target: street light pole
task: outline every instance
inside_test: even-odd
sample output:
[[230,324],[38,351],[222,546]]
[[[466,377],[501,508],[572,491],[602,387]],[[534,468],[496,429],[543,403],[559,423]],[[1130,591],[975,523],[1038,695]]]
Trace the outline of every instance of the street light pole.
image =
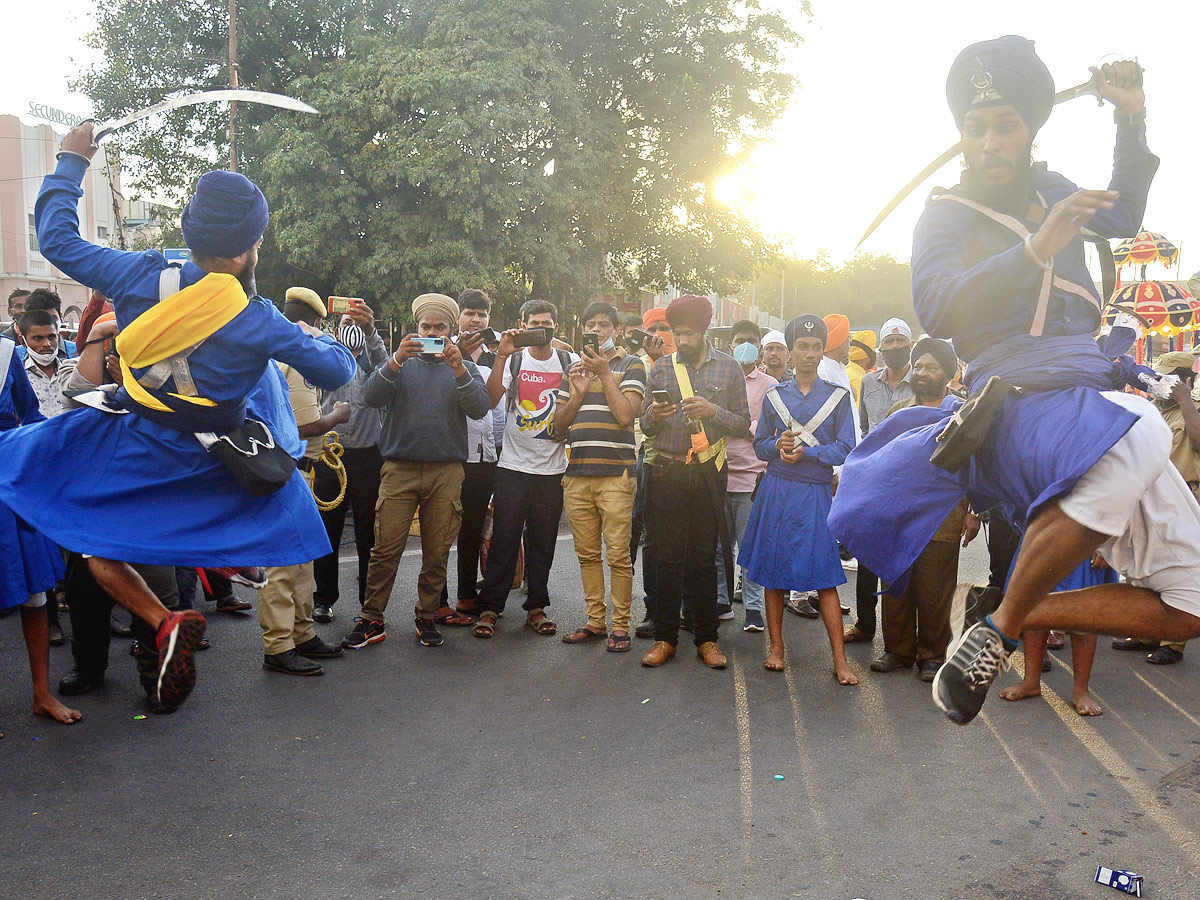
[[[236,0],[229,0],[229,66],[231,87],[235,88],[239,87],[237,58],[236,27]],[[229,121],[230,159],[230,171],[238,171],[236,145],[236,126],[235,122],[237,102],[230,102]]]

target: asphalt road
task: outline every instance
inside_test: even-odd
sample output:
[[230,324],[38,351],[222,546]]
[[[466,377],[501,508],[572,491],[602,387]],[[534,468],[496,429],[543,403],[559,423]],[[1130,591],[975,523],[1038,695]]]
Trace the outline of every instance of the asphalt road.
[[[554,898],[826,898],[830,900],[1111,899],[1123,895],[1092,882],[1100,863],[1145,875],[1145,898],[1200,897],[1200,699],[1193,657],[1164,670],[1101,646],[1092,683],[1106,715],[1085,722],[1070,709],[1070,653],[1055,653],[1042,698],[1009,705],[993,694],[980,721],[961,729],[941,718],[915,674],[870,674],[871,648],[849,648],[861,687],[836,685],[821,624],[787,616],[790,668],[784,676],[763,671],[764,639],[727,622],[720,640],[732,663],[723,673],[707,670],[688,649],[662,670],[640,667],[641,640],[628,655],[607,654],[601,644],[571,647],[523,628],[517,595],[492,642],[452,628],[438,650],[419,647],[407,618],[420,558],[412,547],[402,563],[388,640],[328,664],[325,677],[301,680],[262,671],[257,619],[210,615],[212,650],[199,656],[200,682],[188,705],[171,717],[146,716],[125,642],[115,641],[107,687],[76,700],[84,721],[68,728],[27,714],[28,674],[16,616],[0,620],[1,817],[5,834],[0,896],[15,898]],[[568,538],[559,543],[551,594],[560,632],[584,623],[578,568]],[[350,626],[345,604],[321,634],[335,640]],[[980,548],[965,555],[962,577],[978,577],[984,567]],[[69,650],[52,650],[52,678],[69,670]],[[343,565],[346,590],[354,565]]]

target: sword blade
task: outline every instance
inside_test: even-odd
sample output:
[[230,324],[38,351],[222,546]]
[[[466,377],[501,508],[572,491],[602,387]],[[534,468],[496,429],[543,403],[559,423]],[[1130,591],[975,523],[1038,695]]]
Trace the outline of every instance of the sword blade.
[[154,114],[182,107],[225,101],[235,101],[264,105],[317,115],[318,110],[299,100],[283,95],[269,92],[239,89],[221,89],[195,93],[169,99],[139,110],[121,118],[103,123],[94,133],[93,142],[97,143],[117,130]]
[[[911,193],[938,170],[961,152],[962,145],[960,141],[941,154],[900,190],[875,218],[866,230],[856,246],[856,250],[864,243],[877,228]],[[1082,96],[1096,94],[1096,81],[1094,77],[1086,82],[1055,93],[1054,105]]]

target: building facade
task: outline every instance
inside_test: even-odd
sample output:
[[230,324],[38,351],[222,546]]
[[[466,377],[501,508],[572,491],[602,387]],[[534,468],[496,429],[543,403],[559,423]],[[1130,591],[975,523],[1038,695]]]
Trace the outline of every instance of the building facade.
[[[0,115],[0,301],[15,289],[52,288],[62,297],[64,318],[68,325],[75,325],[90,293],[89,288],[70,279],[48,262],[39,251],[34,224],[34,204],[44,176],[54,170],[61,136],[49,125],[25,126],[15,115]],[[102,245],[115,245],[117,236],[117,219],[114,198],[126,221],[144,222],[150,219],[149,205],[139,201],[130,202],[121,198],[119,180],[115,185],[109,181],[106,153],[102,145],[84,181],[84,196],[79,205],[80,232],[87,241]],[[0,302],[0,318],[6,318],[6,307]]]

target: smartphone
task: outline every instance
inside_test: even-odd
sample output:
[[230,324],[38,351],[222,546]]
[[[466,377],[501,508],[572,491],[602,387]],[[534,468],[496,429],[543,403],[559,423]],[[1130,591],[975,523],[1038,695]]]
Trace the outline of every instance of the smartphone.
[[425,338],[418,337],[413,339],[422,344],[421,356],[436,356],[442,354],[445,349],[445,340],[442,338],[427,337]]
[[583,349],[591,349],[596,355],[600,355],[598,335],[592,333],[585,333],[582,337],[582,345]]
[[365,301],[361,298],[357,298],[334,296],[329,296],[328,301],[327,308],[330,315],[340,315],[348,313],[352,305],[365,305]]
[[672,404],[673,401],[668,391],[662,390],[654,390],[652,393],[652,398],[654,402],[664,404]]
[[539,328],[529,328],[522,331],[513,336],[513,346],[517,348],[543,346],[550,344],[552,337],[551,329],[538,327]]
[[478,333],[482,335],[485,344],[490,346],[499,344],[500,340],[500,334],[490,327],[483,329]]
[[635,352],[645,348],[650,338],[650,334],[642,329],[634,329],[632,333],[626,338],[626,345]]

